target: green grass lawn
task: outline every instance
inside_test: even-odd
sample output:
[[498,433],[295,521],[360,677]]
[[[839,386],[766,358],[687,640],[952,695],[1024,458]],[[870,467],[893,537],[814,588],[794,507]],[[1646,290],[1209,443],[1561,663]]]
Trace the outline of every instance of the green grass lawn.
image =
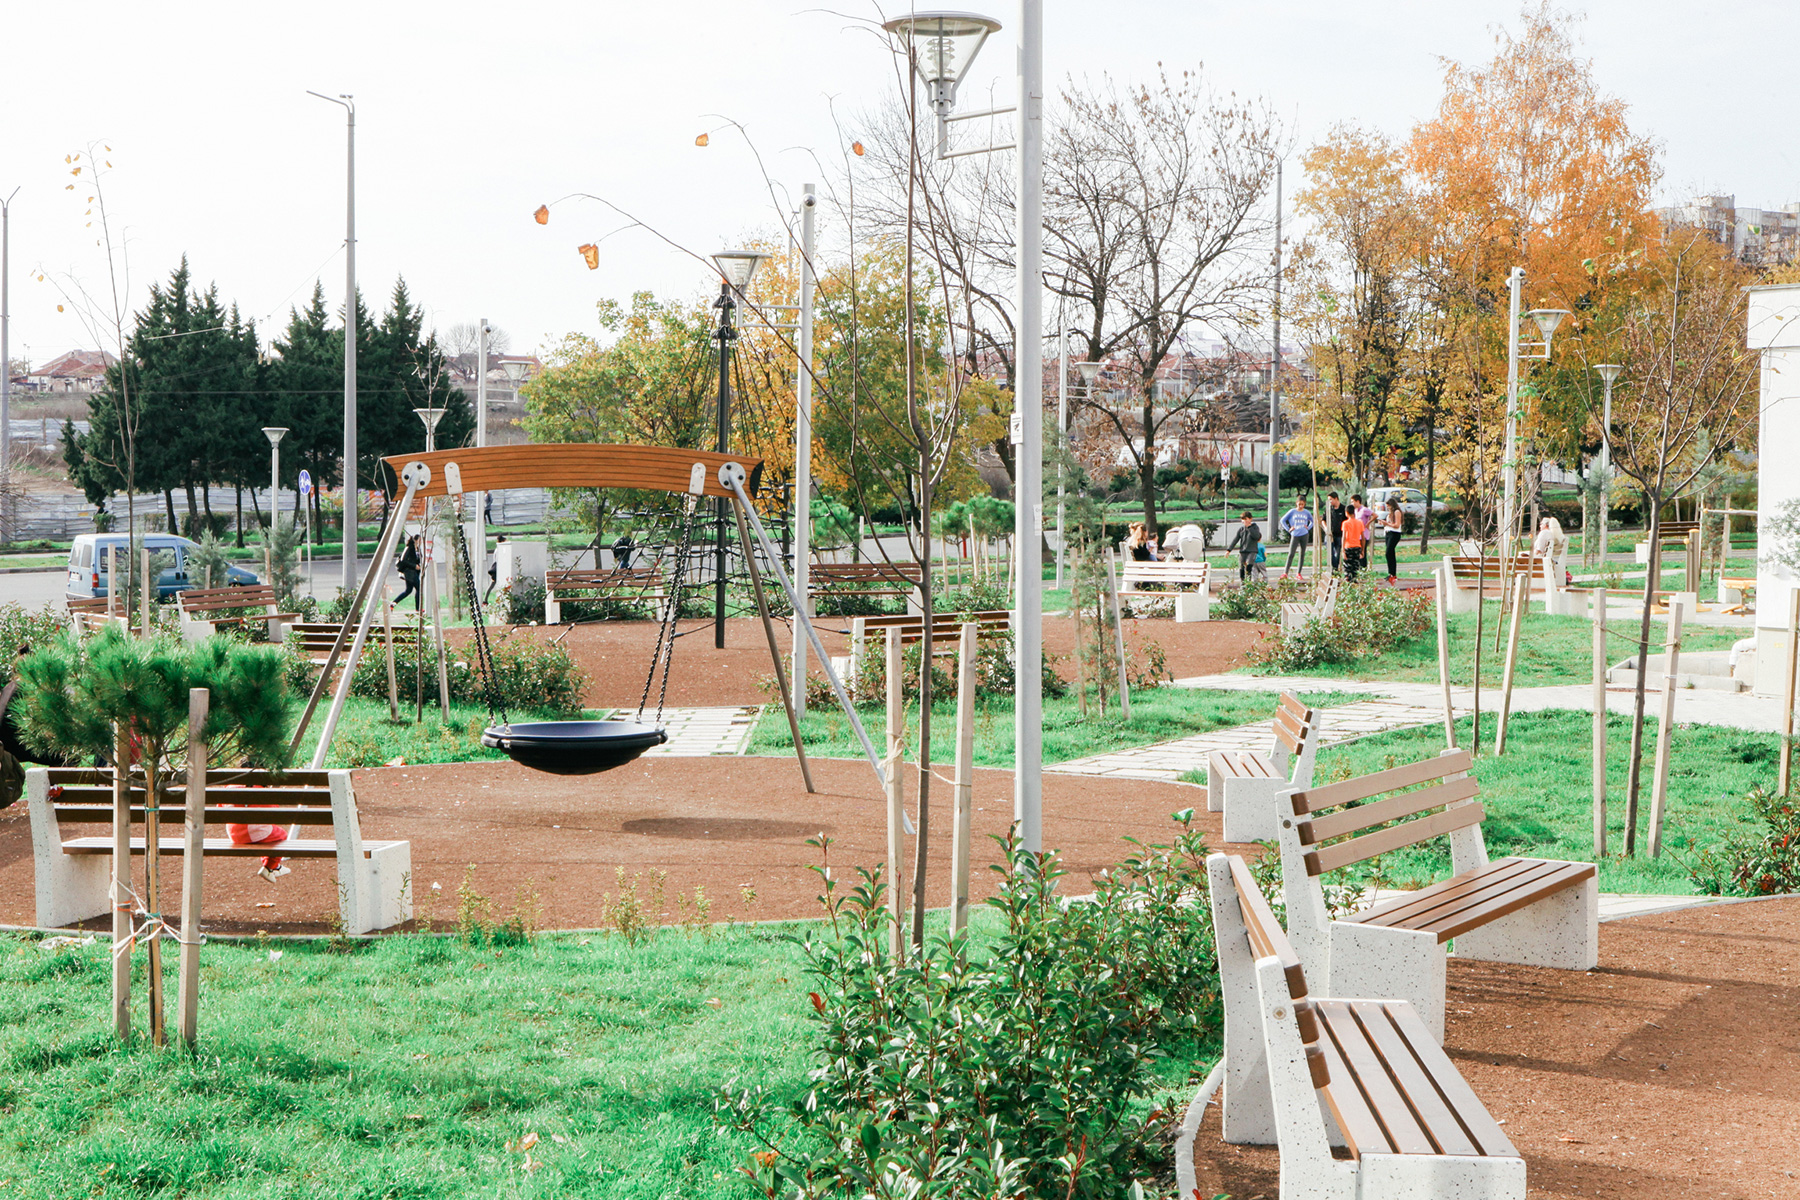
[[[1588,618],[1546,615],[1534,610],[1523,621],[1514,686],[1534,686],[1589,683],[1592,677],[1592,624]],[[1433,626],[1422,636],[1396,646],[1383,653],[1351,663],[1320,664],[1305,671],[1306,676],[1381,681],[1436,682],[1438,678],[1436,632]],[[1450,614],[1449,623],[1453,685],[1468,686],[1473,680],[1476,614]],[[1500,617],[1497,600],[1485,604],[1481,658],[1483,689],[1500,686],[1504,655],[1495,653],[1494,633]],[[1747,633],[1744,629],[1685,625],[1682,644],[1684,652],[1727,650]],[[1615,636],[1608,641],[1608,664],[1617,664],[1634,652],[1631,642]],[[1659,648],[1666,629],[1661,621],[1652,621],[1652,639]],[[1259,673],[1256,668],[1239,668],[1244,672]]]
[[[1753,787],[1775,785],[1779,736],[1712,726],[1677,726],[1672,750],[1663,855],[1654,859],[1648,855],[1651,762],[1658,722],[1647,719],[1636,857],[1623,858],[1629,743],[1629,718],[1615,714],[1608,719],[1608,856],[1599,862],[1601,891],[1655,894],[1694,894],[1682,862],[1697,847],[1717,846],[1754,826],[1754,815],[1744,796]],[[1594,862],[1591,782],[1591,715],[1576,711],[1515,714],[1509,721],[1507,754],[1492,758],[1493,718],[1483,716],[1483,752],[1473,768],[1488,815],[1482,828],[1489,854]],[[1435,725],[1377,735],[1319,752],[1315,779],[1324,782],[1360,775],[1434,755],[1443,748],[1442,727]],[[1449,874],[1448,842],[1441,838],[1427,845],[1383,856],[1377,866],[1391,886],[1418,886]],[[1472,726],[1466,717],[1457,724],[1459,745],[1468,746]]]
[[[1164,687],[1132,694],[1130,722],[1120,717],[1115,703],[1102,716],[1090,695],[1089,713],[1083,716],[1073,695],[1045,700],[1043,704],[1043,761],[1048,764],[1273,718],[1277,693]],[[1011,696],[991,696],[978,701],[974,759],[977,766],[1009,769],[1013,766],[1014,710]],[[808,753],[829,757],[860,757],[863,753],[847,718],[837,708],[809,710],[800,723]],[[792,755],[792,738],[780,705],[766,708],[747,753],[782,756]],[[952,763],[955,751],[955,701],[933,705],[932,755],[935,762]],[[858,712],[879,754],[885,745],[886,719],[883,707],[869,705]],[[1301,693],[1306,703],[1323,708],[1367,698],[1356,693]],[[909,742],[917,746],[918,705],[910,704],[906,716]]]

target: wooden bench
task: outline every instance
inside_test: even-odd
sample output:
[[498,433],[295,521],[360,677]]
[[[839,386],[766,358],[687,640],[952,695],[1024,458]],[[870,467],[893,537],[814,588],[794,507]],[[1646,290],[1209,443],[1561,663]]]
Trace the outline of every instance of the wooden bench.
[[1298,632],[1311,620],[1329,621],[1334,616],[1341,579],[1338,575],[1330,575],[1314,600],[1302,602],[1283,601],[1280,605],[1281,629],[1283,633]]
[[[864,655],[869,651],[868,642],[871,637],[881,639],[884,646],[887,629],[898,629],[902,646],[923,641],[924,623],[922,615],[896,614],[852,618],[850,634],[850,655],[834,658],[833,667],[852,681],[860,676]],[[976,624],[978,640],[1008,635],[1013,615],[1007,610],[989,610],[959,614],[934,614],[932,625],[934,652],[941,655],[954,653],[962,626],[969,623]]]
[[860,563],[816,563],[809,566],[809,593],[813,596],[850,596],[909,597],[917,590],[921,577],[920,568],[916,562],[864,562]]
[[[1334,993],[1389,995],[1411,1000],[1440,1039],[1444,1029],[1445,945],[1453,939],[1459,957],[1579,970],[1598,965],[1596,865],[1517,857],[1489,860],[1480,826],[1485,815],[1467,751],[1460,751],[1322,787],[1293,790],[1279,830],[1289,931],[1308,970]],[[1350,916],[1333,920],[1328,915],[1320,878],[1328,872],[1445,835],[1451,843],[1452,877],[1425,888],[1380,901]]]
[[109,624],[115,624],[129,632],[131,627],[129,615],[120,610],[116,612],[108,609],[109,598],[83,598],[67,597],[65,602],[70,618],[70,629],[78,636],[84,636],[98,631]]
[[[400,924],[412,916],[410,842],[363,840],[349,771],[289,771],[277,779],[268,772],[244,769],[209,770],[204,821],[210,826],[229,823],[328,826],[331,838],[290,838],[282,843],[242,845],[224,836],[205,836],[202,850],[206,857],[336,859],[340,914],[346,932],[359,934]],[[110,826],[113,806],[111,769],[29,768],[26,785],[35,864],[37,925],[57,928],[109,912],[111,834],[71,836],[69,827]],[[185,782],[178,774],[162,792],[159,838],[162,855],[180,857],[184,843]],[[132,792],[132,822],[141,828],[131,841],[133,855],[144,855],[144,790],[140,773]]]
[[1453,613],[1474,612],[1480,598],[1497,598],[1501,593],[1503,578],[1509,590],[1517,575],[1526,573],[1531,594],[1544,602],[1546,614],[1582,615],[1585,599],[1568,587],[1566,561],[1527,554],[1518,554],[1506,558],[1459,555],[1443,558],[1452,583],[1446,598],[1447,611]]
[[[323,667],[342,627],[338,624],[325,622],[296,622],[287,626],[284,642],[291,646],[296,645],[312,665]],[[401,610],[395,610],[392,616],[392,631],[396,647],[414,645],[418,638],[418,629],[411,615],[402,620]],[[368,646],[372,651],[384,645],[385,634],[380,621],[372,623]],[[346,653],[351,639],[345,639]]]
[[214,588],[187,588],[178,593],[177,599],[183,636],[190,641],[200,640],[215,633],[219,625],[264,623],[269,641],[281,640],[283,624],[299,620],[301,614],[281,612],[274,589],[270,584]]
[[1410,1002],[1376,993],[1346,993],[1332,986],[1321,997],[1309,993],[1309,974],[1240,857],[1213,853],[1206,860],[1225,1014],[1222,1122],[1225,1142],[1279,1147],[1279,1196],[1354,1200],[1521,1200],[1526,1194],[1526,1163],[1460,1073]]
[[1223,838],[1229,842],[1249,842],[1275,839],[1279,822],[1276,793],[1284,786],[1309,787],[1312,782],[1318,739],[1317,713],[1290,694],[1282,693],[1272,723],[1273,741],[1269,752],[1238,750],[1213,751],[1208,758],[1208,810],[1224,812]]
[[566,601],[594,600],[659,601],[665,598],[666,592],[662,571],[654,567],[613,568],[608,569],[549,571],[545,578],[546,624],[562,624],[561,604]]
[[1749,596],[1758,583],[1755,577],[1728,577],[1720,576],[1718,598],[1721,604],[1726,606],[1720,610],[1725,613],[1744,614],[1754,611],[1749,602]]
[[[1146,584],[1165,592],[1174,592],[1175,621],[1180,622],[1203,621],[1210,619],[1210,565],[1203,561],[1135,561],[1122,553],[1119,586],[1122,595],[1140,592]],[[1192,593],[1181,589],[1193,588]]]

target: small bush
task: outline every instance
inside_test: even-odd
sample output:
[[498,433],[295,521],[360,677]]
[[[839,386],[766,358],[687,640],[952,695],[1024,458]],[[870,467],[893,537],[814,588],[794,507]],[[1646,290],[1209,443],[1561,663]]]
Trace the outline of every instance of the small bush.
[[[512,712],[550,712],[567,717],[578,716],[582,710],[588,680],[565,648],[548,646],[528,638],[492,637],[494,667],[500,702]],[[450,657],[447,673],[452,702],[483,703],[487,701],[472,645],[458,650],[447,647]],[[352,679],[352,694],[375,699],[387,698],[386,650],[377,635],[371,639]],[[397,641],[394,648],[396,671],[402,680],[411,681],[420,666],[416,645]],[[428,634],[424,641],[423,671],[428,682],[436,679],[436,662],[433,640]]]
[[0,686],[12,679],[17,651],[22,647],[42,645],[59,638],[65,628],[65,619],[52,604],[39,609],[29,609],[17,603],[0,604]]
[[527,576],[515,580],[500,596],[500,619],[505,623],[515,625],[540,624],[545,621],[545,586],[541,580]]
[[1703,894],[1729,896],[1757,896],[1800,892],[1800,809],[1794,800],[1757,789],[1748,798],[1764,828],[1759,833],[1730,840],[1722,848],[1701,850],[1686,864],[1690,878]]
[[719,1124],[751,1133],[768,1148],[742,1167],[762,1195],[806,1198],[872,1195],[1100,1198],[1127,1195],[1134,1179],[1162,1169],[1165,1111],[1139,1116],[1157,1084],[1153,1065],[1172,1050],[1215,1036],[1220,1026],[1215,956],[1207,906],[1203,840],[1185,824],[1171,846],[1140,846],[1141,853],[1096,879],[1092,900],[1073,904],[1055,886],[1064,873],[1055,855],[1034,856],[1009,840],[993,907],[1002,923],[994,945],[976,950],[969,933],[934,937],[901,959],[890,954],[884,880],[866,869],[848,895],[822,866],[828,922],[796,936],[818,990],[811,992],[816,1067],[796,1095],[780,1095],[761,1085],[723,1090],[715,1102]]
[[1311,618],[1298,630],[1274,633],[1251,648],[1248,657],[1253,664],[1277,672],[1294,672],[1330,663],[1348,663],[1382,652],[1395,645],[1423,635],[1434,623],[1434,609],[1426,591],[1402,590],[1366,580],[1342,586],[1332,619]]

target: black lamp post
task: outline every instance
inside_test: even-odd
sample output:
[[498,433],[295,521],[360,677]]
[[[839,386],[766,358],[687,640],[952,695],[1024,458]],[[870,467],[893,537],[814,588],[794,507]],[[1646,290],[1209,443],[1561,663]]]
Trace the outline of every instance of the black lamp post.
[[[733,322],[735,310],[765,254],[749,250],[726,250],[712,256],[721,273],[721,291],[713,306],[719,312],[719,321],[713,335],[718,344],[718,379],[716,452],[728,453],[730,426],[730,372],[731,348],[739,336]],[[717,497],[715,506],[715,647],[722,649],[725,644],[724,624],[727,576],[727,500]]]

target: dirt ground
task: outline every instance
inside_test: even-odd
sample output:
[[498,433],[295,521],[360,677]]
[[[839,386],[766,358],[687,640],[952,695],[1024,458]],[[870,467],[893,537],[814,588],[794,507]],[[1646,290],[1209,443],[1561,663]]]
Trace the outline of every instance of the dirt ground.
[[[669,706],[716,706],[767,703],[773,698],[760,684],[774,673],[760,620],[731,618],[727,622],[725,650],[715,649],[711,623],[683,622],[669,677]],[[589,677],[588,703],[596,707],[636,705],[643,690],[656,631],[650,622],[602,622],[571,627],[523,627],[509,636],[561,641]],[[1218,621],[1178,623],[1165,619],[1144,619],[1127,623],[1128,646],[1135,655],[1151,641],[1162,647],[1172,674],[1178,678],[1226,671],[1242,664],[1245,652],[1272,627],[1255,623]],[[1044,644],[1054,667],[1067,679],[1073,675],[1074,625],[1069,618],[1051,617],[1044,619]],[[847,619],[822,617],[817,625],[828,654],[848,654]],[[793,637],[787,624],[776,622],[777,644],[787,653]]]
[[[1604,924],[1600,928],[1601,966],[1586,974],[1450,958],[1446,1050],[1526,1160],[1529,1196],[1646,1200],[1709,1197],[1743,1200],[1800,1197],[1800,1050],[1795,1035],[1800,999],[1800,897],[1701,908]],[[1229,1194],[1237,1200],[1276,1196],[1278,1156],[1274,1148],[1229,1146],[1221,1142],[1217,1108],[1209,1106],[1195,1149],[1201,1195]]]

